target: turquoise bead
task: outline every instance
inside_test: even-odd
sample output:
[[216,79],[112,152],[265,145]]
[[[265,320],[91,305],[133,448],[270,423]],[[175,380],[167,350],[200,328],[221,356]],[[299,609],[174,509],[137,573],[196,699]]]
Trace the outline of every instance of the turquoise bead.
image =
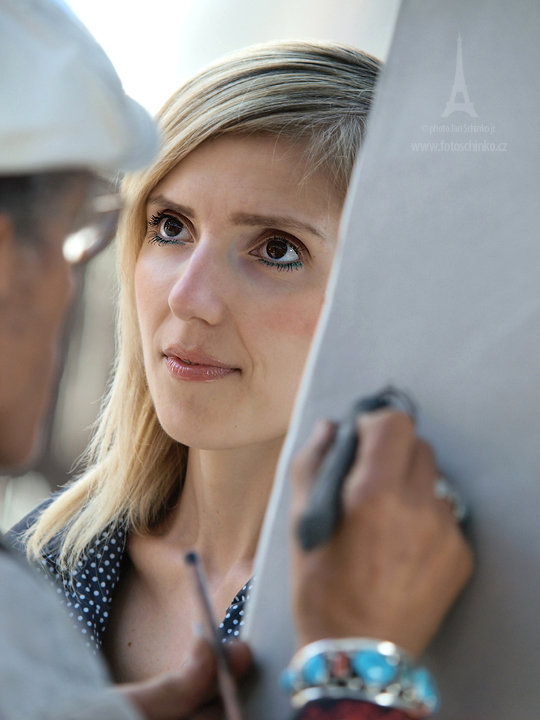
[[413,686],[416,697],[419,701],[428,706],[432,712],[436,711],[439,707],[440,703],[440,696],[434,678],[426,668],[420,667],[412,670],[410,674],[410,679]]
[[396,665],[390,663],[386,656],[375,650],[363,650],[353,655],[351,660],[354,671],[367,685],[379,685],[382,687],[387,685],[395,679],[397,671]]
[[319,654],[312,657],[305,662],[302,671],[303,677],[308,686],[317,686],[326,682],[328,678],[328,674],[327,663],[324,655]]
[[281,673],[280,680],[280,684],[282,689],[287,693],[292,694],[295,690],[297,682],[297,675],[292,669],[288,668]]

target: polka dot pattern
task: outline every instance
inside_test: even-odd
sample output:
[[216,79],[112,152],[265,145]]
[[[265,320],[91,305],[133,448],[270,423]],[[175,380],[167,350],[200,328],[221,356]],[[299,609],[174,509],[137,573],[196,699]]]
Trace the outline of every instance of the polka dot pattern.
[[239,592],[235,597],[232,603],[227,610],[224,620],[219,626],[223,642],[231,641],[238,638],[240,634],[240,629],[244,624],[244,615],[245,605],[249,598],[249,593],[253,587],[253,577]]
[[[79,561],[77,569],[72,573],[59,570],[57,566],[58,553],[56,545],[48,552],[42,562],[41,572],[45,574],[56,590],[60,604],[64,607],[76,630],[82,634],[86,646],[96,654],[102,644],[114,590],[121,576],[124,555],[126,548],[126,533],[122,528],[103,532],[101,536],[96,538],[86,555]],[[251,579],[235,597],[219,627],[223,642],[237,638],[244,623],[244,607],[252,587]]]
[[56,590],[60,604],[64,607],[76,630],[82,634],[86,646],[92,649],[95,655],[101,645],[109,614],[109,609],[114,590],[121,574],[122,562],[126,544],[126,534],[121,528],[114,531],[104,531],[100,537],[96,538],[86,554],[78,563],[77,569],[72,573],[59,570],[57,566],[58,555],[56,549],[50,550],[42,561],[42,570]]

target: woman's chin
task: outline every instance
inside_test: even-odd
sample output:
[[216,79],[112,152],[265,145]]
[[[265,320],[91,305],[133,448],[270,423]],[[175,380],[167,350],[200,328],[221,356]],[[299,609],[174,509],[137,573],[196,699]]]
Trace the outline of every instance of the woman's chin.
[[224,424],[220,424],[210,421],[203,423],[196,423],[192,421],[188,421],[180,423],[176,422],[168,422],[160,419],[161,424],[167,435],[180,444],[190,448],[205,450],[223,450],[239,446],[235,439],[236,432],[231,435],[231,425]]
[[270,435],[267,428],[258,430],[253,427],[253,423],[248,423],[236,421],[230,416],[219,423],[215,418],[209,418],[207,422],[197,423],[186,421],[181,423],[164,421],[160,419],[161,424],[165,432],[174,440],[180,444],[193,449],[208,451],[215,451],[236,450],[253,446],[260,446],[275,442],[278,437],[282,439],[286,433],[286,429],[281,432],[277,431]]

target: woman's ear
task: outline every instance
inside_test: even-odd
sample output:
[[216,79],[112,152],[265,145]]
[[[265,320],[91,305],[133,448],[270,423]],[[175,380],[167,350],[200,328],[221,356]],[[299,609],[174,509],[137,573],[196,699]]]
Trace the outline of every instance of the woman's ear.
[[13,266],[15,246],[14,226],[11,218],[9,214],[0,212],[0,302],[5,301],[9,294],[13,280],[13,273],[15,268]]

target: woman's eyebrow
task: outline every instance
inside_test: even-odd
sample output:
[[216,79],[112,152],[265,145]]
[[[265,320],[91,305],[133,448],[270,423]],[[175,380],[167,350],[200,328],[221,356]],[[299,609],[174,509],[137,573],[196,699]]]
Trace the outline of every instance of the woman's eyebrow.
[[[285,227],[305,231],[319,238],[325,242],[329,242],[329,238],[314,226],[310,224],[292,216],[274,216],[243,213],[236,213],[231,216],[231,222],[240,225],[257,226],[261,226],[273,228]],[[175,202],[160,194],[149,197],[148,204],[163,205],[178,213],[192,219],[196,217],[195,211],[188,207]]]
[[161,205],[166,207],[174,211],[191,219],[195,218],[196,214],[194,210],[186,206],[181,205],[171,200],[160,194],[156,195],[148,198],[148,204]]
[[327,243],[330,239],[322,233],[317,228],[294,217],[290,216],[270,216],[254,214],[236,213],[231,216],[231,221],[239,225],[262,226],[273,228],[286,227],[299,230],[303,230],[318,237]]

